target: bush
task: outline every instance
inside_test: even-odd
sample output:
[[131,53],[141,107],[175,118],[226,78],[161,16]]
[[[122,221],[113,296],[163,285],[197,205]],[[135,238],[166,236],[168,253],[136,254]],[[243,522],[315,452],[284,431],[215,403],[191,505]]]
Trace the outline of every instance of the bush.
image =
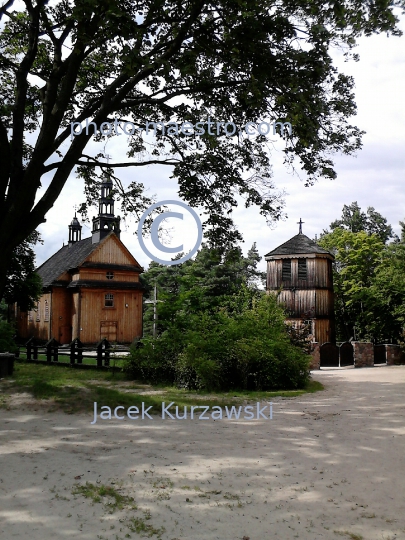
[[218,390],[247,389],[269,390],[274,389],[295,389],[305,386],[309,377],[309,357],[298,347],[292,344],[284,323],[285,315],[273,296],[265,295],[253,303],[253,307],[240,313],[229,315],[225,310],[212,313],[204,312],[197,315],[189,316],[189,328],[181,331],[173,327],[156,339],[145,339],[143,347],[133,349],[126,368],[133,377],[153,383],[167,383],[190,389]]
[[15,330],[13,325],[4,320],[0,320],[0,353],[6,352],[15,353],[18,349],[18,348],[14,340]]

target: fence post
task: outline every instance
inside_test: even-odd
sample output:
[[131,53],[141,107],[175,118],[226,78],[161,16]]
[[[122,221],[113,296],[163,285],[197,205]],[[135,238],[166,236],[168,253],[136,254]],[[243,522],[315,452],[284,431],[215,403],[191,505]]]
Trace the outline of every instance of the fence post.
[[108,341],[104,337],[97,345],[97,368],[101,368],[103,365],[103,355],[104,357],[104,366],[108,367],[109,365],[110,353],[110,345]]
[[51,362],[51,361],[53,357],[53,361],[57,362],[58,360],[58,350],[59,344],[54,337],[47,342],[45,346],[46,348],[46,352],[47,362]]
[[75,357],[76,357],[75,353],[76,343],[76,339],[70,343],[70,363],[72,366],[75,362]]
[[83,354],[83,345],[79,338],[76,338],[71,342],[70,347],[70,364],[73,365],[77,359],[77,364],[82,364]]
[[26,356],[27,360],[31,360],[32,350],[32,342],[33,338],[30,338],[26,343]]
[[33,360],[31,359],[37,360],[38,358],[38,346],[34,337],[32,337],[26,342],[27,354],[27,360]]

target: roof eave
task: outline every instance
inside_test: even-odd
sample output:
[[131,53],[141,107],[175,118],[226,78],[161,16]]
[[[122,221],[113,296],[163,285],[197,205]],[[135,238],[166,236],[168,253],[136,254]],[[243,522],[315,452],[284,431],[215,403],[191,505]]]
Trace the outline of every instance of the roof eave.
[[279,254],[271,252],[264,256],[266,261],[281,259],[287,259],[310,258],[326,258],[331,260],[335,259],[334,255],[330,253],[301,253],[283,254]]

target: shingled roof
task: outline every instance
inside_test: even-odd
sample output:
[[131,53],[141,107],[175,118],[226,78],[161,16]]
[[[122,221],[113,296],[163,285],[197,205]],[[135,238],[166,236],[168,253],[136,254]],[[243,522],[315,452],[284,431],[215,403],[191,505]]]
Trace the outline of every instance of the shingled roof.
[[48,287],[62,274],[67,271],[80,265],[99,245],[98,243],[92,244],[92,238],[90,237],[72,244],[70,247],[68,245],[64,246],[40,266],[36,271],[42,279],[43,287]]
[[319,254],[332,255],[330,252],[318,246],[315,242],[301,232],[286,242],[276,248],[264,256],[266,257],[264,258],[280,255]]

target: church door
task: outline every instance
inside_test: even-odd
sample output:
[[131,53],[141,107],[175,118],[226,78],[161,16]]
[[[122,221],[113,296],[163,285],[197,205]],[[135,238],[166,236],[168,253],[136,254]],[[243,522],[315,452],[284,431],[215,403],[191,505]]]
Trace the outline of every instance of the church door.
[[72,327],[70,326],[62,326],[60,327],[59,328],[59,338],[58,340],[60,344],[69,344],[72,340]]
[[107,339],[110,343],[116,342],[117,340],[117,324],[119,324],[115,321],[101,321],[100,326],[100,340],[105,339],[103,338]]

